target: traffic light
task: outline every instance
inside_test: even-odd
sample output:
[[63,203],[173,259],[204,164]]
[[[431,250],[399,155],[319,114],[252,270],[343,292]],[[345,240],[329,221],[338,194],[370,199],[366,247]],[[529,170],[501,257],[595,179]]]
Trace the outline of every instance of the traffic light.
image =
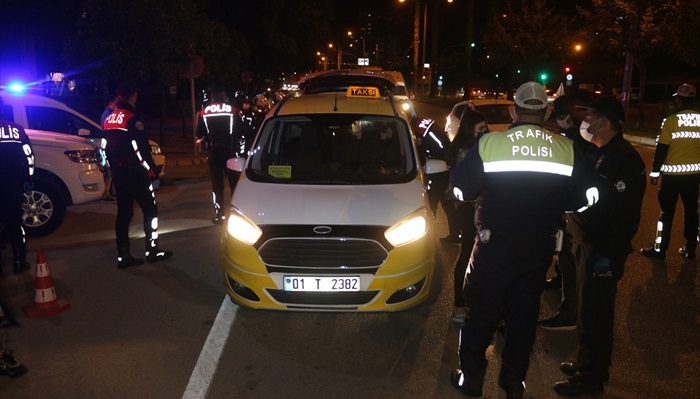
[[543,84],[546,83],[548,77],[547,73],[542,73],[540,76],[540,78]]

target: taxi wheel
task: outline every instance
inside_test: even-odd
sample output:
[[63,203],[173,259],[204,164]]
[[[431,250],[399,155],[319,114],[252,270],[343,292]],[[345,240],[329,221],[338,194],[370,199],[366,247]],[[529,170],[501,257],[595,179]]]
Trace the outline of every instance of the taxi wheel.
[[61,224],[64,218],[66,211],[66,203],[59,189],[49,181],[38,179],[35,183],[33,190],[23,194],[22,203],[22,221],[25,232],[27,236],[36,237],[48,235],[57,229]]

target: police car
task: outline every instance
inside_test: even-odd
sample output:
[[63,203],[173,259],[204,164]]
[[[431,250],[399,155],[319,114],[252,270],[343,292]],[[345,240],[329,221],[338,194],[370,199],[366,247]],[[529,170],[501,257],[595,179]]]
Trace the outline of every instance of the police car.
[[405,113],[397,107],[391,95],[391,84],[352,78],[310,79],[300,86],[300,92],[291,93],[270,112],[260,129],[247,159],[237,158],[229,160],[230,168],[242,173],[233,196],[222,245],[221,267],[226,290],[234,302],[250,308],[263,309],[334,311],[396,311],[415,306],[429,296],[434,270],[436,253],[433,222],[424,187],[425,174],[447,170],[443,161],[428,160],[423,168],[415,145],[416,139]]
[[[102,135],[102,130],[98,124],[83,114],[54,99],[26,93],[22,86],[12,91],[0,91],[4,104],[4,117],[15,122],[24,127],[32,145],[36,160],[36,171],[34,179],[34,189],[24,195],[22,220],[26,233],[31,236],[41,236],[49,234],[60,227],[68,206],[100,200],[105,191],[104,176],[100,168],[99,139]],[[160,175],[164,173],[165,158],[162,154],[157,143],[151,141],[151,151],[156,165],[160,167]]]

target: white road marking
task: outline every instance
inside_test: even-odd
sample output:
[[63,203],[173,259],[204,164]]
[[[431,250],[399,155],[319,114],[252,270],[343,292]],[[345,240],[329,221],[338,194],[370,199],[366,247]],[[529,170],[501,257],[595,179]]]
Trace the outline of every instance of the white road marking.
[[237,305],[233,304],[228,295],[226,295],[221,306],[193,371],[187,387],[183,395],[182,399],[204,399],[206,396],[211,384],[230,332],[238,307]]

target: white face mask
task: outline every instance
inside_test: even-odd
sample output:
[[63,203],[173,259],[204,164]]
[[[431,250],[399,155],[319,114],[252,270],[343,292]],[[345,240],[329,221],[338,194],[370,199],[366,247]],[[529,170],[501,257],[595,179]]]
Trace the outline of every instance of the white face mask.
[[591,124],[586,121],[582,121],[579,130],[582,137],[582,138],[590,143],[593,137],[597,132],[595,133],[590,133],[590,127],[594,124],[599,121],[599,120]]
[[568,129],[573,126],[573,120],[572,120],[570,115],[568,115],[564,118],[560,118],[556,119],[556,121],[559,127],[564,130]]

